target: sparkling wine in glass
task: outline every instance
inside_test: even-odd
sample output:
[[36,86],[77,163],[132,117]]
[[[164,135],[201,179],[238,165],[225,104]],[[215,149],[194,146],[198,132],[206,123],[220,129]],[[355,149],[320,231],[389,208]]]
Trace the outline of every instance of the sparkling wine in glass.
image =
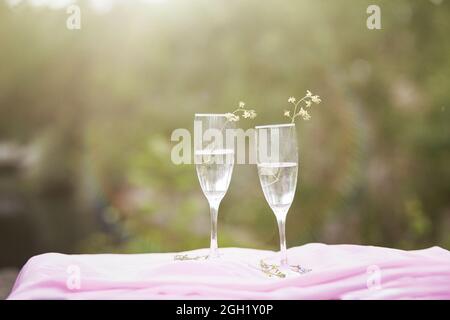
[[285,124],[281,125],[261,126],[256,127],[257,161],[258,174],[265,198],[277,218],[280,240],[281,267],[286,270],[289,268],[287,256],[285,230],[286,218],[289,209],[293,201],[296,189],[298,168],[298,151],[295,124]]
[[233,123],[228,121],[224,114],[195,114],[195,121],[200,127],[199,132],[202,136],[195,136],[195,142],[194,151],[197,175],[203,192],[210,205],[211,227],[210,257],[218,257],[217,230],[218,209],[221,201],[224,197],[228,189],[230,182],[234,165],[234,148],[226,146],[226,131],[234,129]]

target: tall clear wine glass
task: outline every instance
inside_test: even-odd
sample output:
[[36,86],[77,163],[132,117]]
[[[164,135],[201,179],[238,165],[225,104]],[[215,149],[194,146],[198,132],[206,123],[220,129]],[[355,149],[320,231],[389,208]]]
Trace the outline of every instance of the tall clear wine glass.
[[218,257],[217,228],[218,211],[219,206],[227,191],[229,186],[234,165],[234,147],[227,146],[226,139],[226,131],[234,129],[234,124],[226,119],[225,114],[196,114],[194,122],[194,149],[196,168],[197,174],[202,190],[208,201],[210,206],[211,226],[210,257]]
[[293,201],[296,189],[298,168],[298,151],[295,124],[282,124],[280,125],[260,126],[256,127],[256,135],[257,165],[260,182],[265,198],[275,215],[278,223],[280,242],[281,268],[289,270],[287,255],[285,229],[287,213]]

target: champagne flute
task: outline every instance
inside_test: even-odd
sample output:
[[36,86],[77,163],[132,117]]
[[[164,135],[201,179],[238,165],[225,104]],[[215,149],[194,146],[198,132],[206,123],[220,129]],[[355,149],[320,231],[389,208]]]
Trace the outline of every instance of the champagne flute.
[[265,198],[275,215],[278,223],[280,242],[281,268],[285,270],[289,270],[289,266],[287,256],[285,231],[286,217],[294,198],[297,183],[298,161],[298,151],[295,124],[281,124],[283,125],[256,126],[256,141],[258,174]]
[[199,134],[194,134],[194,150],[197,175],[203,192],[209,203],[210,207],[211,224],[210,257],[218,257],[217,228],[218,210],[220,204],[228,189],[230,182],[234,165],[234,148],[227,146],[225,139],[226,131],[234,129],[234,124],[228,120],[225,114],[196,114],[194,126],[200,126]]

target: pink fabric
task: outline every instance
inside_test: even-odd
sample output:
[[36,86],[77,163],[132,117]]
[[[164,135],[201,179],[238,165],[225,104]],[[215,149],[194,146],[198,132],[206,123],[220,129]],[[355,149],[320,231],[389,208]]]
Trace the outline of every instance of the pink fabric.
[[[248,249],[226,248],[220,249],[222,258],[202,261],[174,261],[174,253],[121,255],[115,254],[81,255],[67,255],[52,253],[32,257],[23,268],[8,299],[411,299],[450,299],[450,252],[438,247],[414,251],[408,251],[368,246],[309,244],[289,249],[288,253],[291,264],[300,264],[304,267],[312,269],[309,273],[286,278],[271,278],[259,270],[259,260],[277,256],[274,252]],[[68,280],[73,274],[78,269],[80,277],[79,288],[68,285]],[[208,254],[206,248],[185,253],[191,255]]]

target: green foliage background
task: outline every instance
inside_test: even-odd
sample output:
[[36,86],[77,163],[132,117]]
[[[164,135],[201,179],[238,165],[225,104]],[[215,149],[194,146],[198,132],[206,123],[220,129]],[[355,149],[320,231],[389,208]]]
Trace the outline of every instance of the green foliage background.
[[[350,243],[412,249],[437,245],[450,248],[450,153],[449,111],[450,63],[450,3],[446,1],[377,1],[382,11],[382,30],[368,30],[366,9],[373,1],[302,1],[248,0],[244,1],[169,0],[146,4],[136,1],[122,2],[101,15],[82,0],[82,30],[70,31],[65,26],[68,15],[64,11],[33,7],[25,4],[12,8],[0,1],[0,142],[23,148],[31,160],[0,189],[3,199],[14,199],[25,205],[18,212],[31,222],[33,253],[45,251],[80,252],[150,252],[179,251],[209,246],[209,217],[207,203],[201,192],[193,166],[176,166],[170,162],[171,132],[178,127],[191,129],[195,112],[228,112],[242,99],[259,113],[257,120],[239,122],[245,128],[259,124],[284,122],[283,114],[289,96],[301,96],[308,89],[322,96],[323,103],[312,111],[312,121],[299,123],[300,158],[299,187],[287,221],[288,246],[297,246],[309,242]],[[278,241],[275,219],[264,199],[254,166],[244,165],[235,168],[229,191],[222,204],[219,217],[219,245],[277,249]],[[3,232],[3,244],[9,236]]]

